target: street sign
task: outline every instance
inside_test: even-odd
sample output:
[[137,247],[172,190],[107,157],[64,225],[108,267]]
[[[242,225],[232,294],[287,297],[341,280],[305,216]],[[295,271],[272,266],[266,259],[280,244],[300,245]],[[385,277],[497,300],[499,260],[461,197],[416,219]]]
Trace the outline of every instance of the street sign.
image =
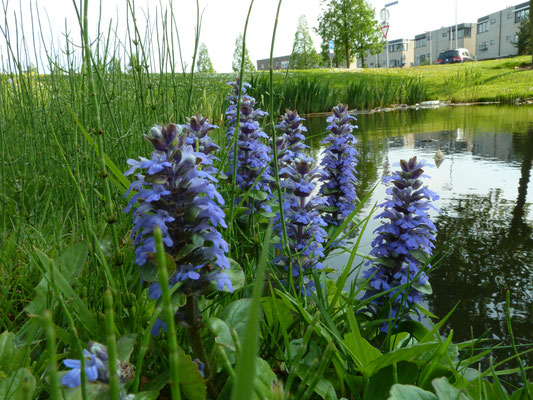
[[330,54],[331,53],[333,53],[334,49],[334,43],[331,39],[328,44]]
[[398,1],[394,1],[392,2],[387,4],[386,3],[384,7],[388,7],[393,5],[398,4]]
[[380,16],[383,23],[387,23],[389,19],[390,15],[390,12],[385,8],[383,8],[380,12]]
[[333,51],[333,50],[330,49],[330,51],[328,55],[329,55],[330,61],[330,68],[332,68],[332,61],[335,55]]
[[381,31],[385,39],[387,39],[387,37],[389,29],[389,25],[382,25],[381,27]]

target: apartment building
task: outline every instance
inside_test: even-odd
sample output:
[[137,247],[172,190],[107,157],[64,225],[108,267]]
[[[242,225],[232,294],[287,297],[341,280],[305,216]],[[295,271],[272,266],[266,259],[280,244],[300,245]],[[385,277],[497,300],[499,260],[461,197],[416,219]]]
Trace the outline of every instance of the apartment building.
[[[472,55],[476,55],[476,40],[477,32],[475,23],[463,23],[456,26],[443,27],[436,30],[416,35],[414,41],[414,65],[434,64],[438,56],[443,51],[458,48],[466,48]],[[457,42],[455,37],[457,31]]]
[[[273,70],[287,69],[289,67],[290,57],[292,56],[288,55],[286,56],[274,57],[273,60]],[[256,60],[257,66],[257,70],[260,71],[265,71],[270,69],[270,58],[266,59]]]
[[516,42],[518,29],[520,22],[528,17],[529,13],[529,2],[524,2],[513,7],[509,7],[478,19],[477,25],[476,54],[477,59],[480,60],[511,56],[517,54]]
[[[395,39],[397,40],[388,41],[382,52],[373,56],[368,51],[365,59],[367,67],[371,68],[402,67],[414,66],[414,40],[410,39]],[[362,59],[357,59],[357,67],[362,68]],[[389,65],[387,65],[387,51],[389,58]]]

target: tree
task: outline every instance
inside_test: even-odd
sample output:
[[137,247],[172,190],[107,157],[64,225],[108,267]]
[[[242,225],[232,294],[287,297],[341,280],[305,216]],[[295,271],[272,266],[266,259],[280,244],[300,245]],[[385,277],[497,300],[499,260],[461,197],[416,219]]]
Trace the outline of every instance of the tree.
[[306,17],[303,14],[299,19],[294,39],[293,48],[291,56],[290,64],[292,68],[301,69],[316,68],[319,63],[319,57],[314,46],[312,39],[309,32],[309,29]]
[[[235,46],[235,50],[233,54],[232,69],[236,72],[240,70],[241,65],[241,61],[243,49],[243,37],[240,33],[236,39]],[[248,51],[246,47],[244,47],[244,56],[245,58],[243,67],[245,72],[253,72],[256,70],[255,66],[250,59]]]
[[517,41],[515,44],[519,55],[526,55],[531,53],[532,48],[531,29],[530,22],[529,18],[522,20],[519,26],[517,33]]
[[200,46],[198,56],[197,67],[197,71],[199,72],[214,73],[216,72],[213,66],[209,56],[207,47],[203,42]]
[[382,51],[384,44],[381,35],[378,23],[374,18],[374,9],[368,4],[366,0],[330,0],[324,12],[319,18],[319,26],[316,31],[321,37],[323,41],[322,48],[323,56],[327,58],[327,53],[328,49],[327,44],[332,39],[338,52],[344,56],[346,63],[346,68],[349,68],[351,59],[355,56],[362,59],[364,66],[366,53],[369,50],[371,54],[376,54]]

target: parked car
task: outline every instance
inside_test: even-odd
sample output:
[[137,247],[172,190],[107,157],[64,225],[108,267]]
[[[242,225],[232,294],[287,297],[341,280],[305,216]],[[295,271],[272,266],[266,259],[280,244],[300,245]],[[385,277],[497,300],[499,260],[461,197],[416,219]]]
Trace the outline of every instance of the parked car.
[[449,50],[441,52],[436,60],[435,64],[446,64],[467,62],[478,61],[470,53],[467,49],[461,48],[459,49]]

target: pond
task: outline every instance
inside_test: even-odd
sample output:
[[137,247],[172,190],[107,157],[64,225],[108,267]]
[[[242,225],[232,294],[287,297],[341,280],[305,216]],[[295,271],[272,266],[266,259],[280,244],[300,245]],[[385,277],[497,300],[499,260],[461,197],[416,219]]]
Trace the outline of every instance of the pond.
[[[359,159],[358,172],[358,198],[365,196],[384,174],[399,168],[395,163],[413,156],[435,163],[434,157],[439,148],[444,157],[440,166],[424,169],[430,177],[426,182],[441,198],[433,204],[442,211],[433,215],[438,229],[437,248],[448,253],[431,273],[430,278],[434,293],[426,298],[426,305],[431,312],[442,318],[457,304],[457,308],[442,331],[446,336],[450,329],[454,329],[454,343],[483,335],[497,342],[510,343],[506,323],[506,291],[510,289],[513,330],[518,343],[522,345],[533,342],[532,304],[533,298],[533,185],[530,181],[533,153],[533,106],[482,106],[447,107],[436,109],[398,111],[357,116],[359,129],[355,132],[358,142]],[[380,204],[385,198],[385,185],[379,184],[359,216],[365,218],[374,203]],[[381,223],[372,218],[362,238],[359,252],[368,253],[374,230]],[[324,131],[326,124],[325,118],[314,118],[306,122],[310,137]],[[309,139],[316,159],[320,155],[322,134]],[[341,256],[333,258],[332,266],[343,266],[348,258]],[[504,350],[500,357],[510,354],[510,350]]]

